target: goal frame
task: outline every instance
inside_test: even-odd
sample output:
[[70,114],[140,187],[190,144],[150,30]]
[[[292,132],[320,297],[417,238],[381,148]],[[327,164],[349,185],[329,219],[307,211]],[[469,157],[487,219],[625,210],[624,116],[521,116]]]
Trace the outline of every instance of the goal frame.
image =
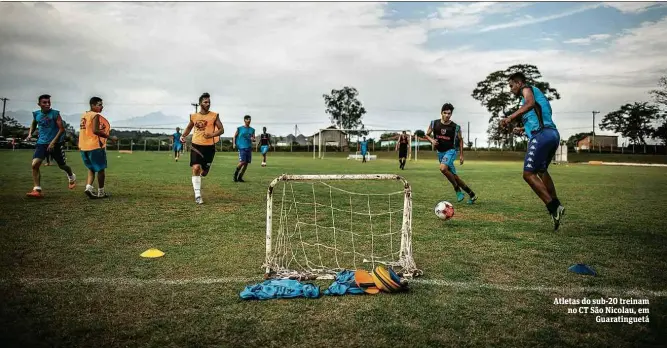
[[[423,272],[417,268],[413,258],[412,245],[412,193],[411,186],[405,178],[399,175],[393,174],[337,174],[315,175],[298,175],[282,174],[271,181],[267,191],[266,204],[267,213],[266,218],[266,245],[264,266],[265,270],[264,278],[268,279],[276,272],[272,268],[272,259],[273,197],[273,192],[276,185],[282,181],[333,181],[356,180],[389,180],[400,181],[403,185],[403,194],[404,198],[401,228],[401,241],[398,261],[395,262],[401,267],[400,271],[404,277],[412,278],[423,274]],[[333,275],[329,274],[319,274],[313,279],[334,279]]]
[[[359,132],[363,131],[368,132],[396,132],[400,133],[405,131],[408,136],[408,155],[407,157],[410,161],[412,158],[412,147],[413,135],[412,131],[405,129],[348,129],[326,128],[319,128],[318,131],[318,140],[317,149],[314,143],[313,145],[313,158],[323,159],[325,151],[322,150],[322,136],[323,132],[330,131],[353,132]],[[416,156],[414,159],[416,160]]]

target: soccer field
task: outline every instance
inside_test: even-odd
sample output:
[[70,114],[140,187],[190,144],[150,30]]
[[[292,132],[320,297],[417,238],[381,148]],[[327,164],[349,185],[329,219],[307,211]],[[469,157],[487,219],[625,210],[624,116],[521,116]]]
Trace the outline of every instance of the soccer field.
[[[165,152],[122,154],[110,150],[106,189],[111,199],[90,201],[83,193],[86,174],[78,152],[68,152],[68,161],[79,178],[76,190],[68,191],[65,173],[56,167],[42,167],[42,186],[46,197],[38,201],[24,196],[31,189],[30,162],[32,151],[0,151],[0,298],[0,345],[4,347],[77,346],[213,346],[292,347],[298,346],[383,347],[467,346],[540,347],[581,346],[593,347],[662,346],[667,340],[667,170],[663,168],[593,166],[572,164],[550,168],[561,200],[568,210],[557,233],[544,206],[523,181],[520,161],[469,161],[456,169],[479,196],[477,204],[456,203],[454,191],[439,172],[432,153],[419,152],[420,161],[410,161],[402,172],[393,153],[379,153],[381,160],[364,163],[337,158],[314,160],[311,154],[270,154],[267,168],[260,167],[261,157],[255,152],[243,183],[231,182],[237,155],[218,152],[209,175],[202,182],[203,206],[194,203],[188,154],[177,163]],[[305,174],[400,173],[413,185],[413,247],[415,263],[425,273],[405,293],[259,301],[241,301],[238,294],[247,285],[262,282],[265,247],[266,190],[270,181],[282,173]],[[637,317],[648,315],[649,323],[599,323],[595,316],[615,317],[621,314],[568,313],[568,309],[611,305],[555,305],[555,298],[578,299],[642,299],[650,304],[624,306],[638,310],[648,309],[649,314],[624,314]],[[438,221],[432,209],[439,200],[453,201],[457,213],[451,221]],[[569,265],[586,262],[600,274],[596,278],[567,272]],[[151,247],[166,252],[163,258],[145,259],[138,255]],[[315,281],[324,291],[332,281]]]

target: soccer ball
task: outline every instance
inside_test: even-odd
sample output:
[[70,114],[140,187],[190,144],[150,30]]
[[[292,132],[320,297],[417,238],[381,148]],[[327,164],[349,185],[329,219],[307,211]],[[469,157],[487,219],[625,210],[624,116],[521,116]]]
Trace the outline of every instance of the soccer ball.
[[446,201],[441,201],[436,205],[434,210],[437,217],[442,220],[448,220],[454,216],[454,208],[452,204]]

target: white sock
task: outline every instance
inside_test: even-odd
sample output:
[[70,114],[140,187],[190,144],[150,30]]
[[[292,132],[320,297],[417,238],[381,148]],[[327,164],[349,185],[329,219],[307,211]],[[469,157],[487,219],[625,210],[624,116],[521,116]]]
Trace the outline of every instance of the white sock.
[[88,191],[93,191],[94,187],[92,185],[88,185],[87,183],[85,190]]
[[201,197],[201,176],[192,176],[192,182],[194,190],[195,197]]
[[102,197],[103,195],[104,197],[104,189],[105,188],[102,187],[98,188],[98,196]]
[[73,172],[72,176],[71,176],[66,173],[67,176],[69,181],[75,181],[76,177],[76,176]]
[[32,189],[35,191],[40,191],[42,190],[41,186],[36,186]]

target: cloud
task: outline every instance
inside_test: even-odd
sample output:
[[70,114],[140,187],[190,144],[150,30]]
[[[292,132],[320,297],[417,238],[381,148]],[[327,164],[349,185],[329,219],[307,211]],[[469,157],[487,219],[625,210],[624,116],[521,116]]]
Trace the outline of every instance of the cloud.
[[449,3],[439,9],[429,17],[428,28],[433,29],[451,29],[462,30],[477,26],[487,17],[491,15],[511,12],[523,7],[530,5],[526,3],[515,3],[483,2],[472,2],[470,3]]
[[643,12],[654,6],[664,6],[664,3],[656,2],[637,2],[631,1],[633,2],[610,2],[604,3],[605,6],[615,8],[623,13],[631,14],[635,14]]
[[589,45],[594,42],[606,40],[612,37],[608,34],[595,34],[584,38],[577,38],[564,41],[564,43],[583,45]]
[[[0,23],[0,59],[0,96],[9,97],[8,110],[35,108],[35,96],[45,93],[53,94],[53,104],[65,114],[76,114],[85,111],[90,96],[99,95],[105,99],[105,111],[112,124],[121,125],[122,120],[160,111],[165,115],[186,118],[201,92],[212,93],[213,110],[220,112],[228,129],[241,123],[243,114],[251,114],[257,127],[267,124],[273,134],[289,134],[297,123],[301,131],[311,134],[329,124],[321,94],[347,85],[356,87],[368,112],[364,119],[366,127],[424,129],[430,119],[437,118],[442,102],[449,101],[456,105],[455,121],[463,125],[471,121],[471,138],[486,139],[488,114],[470,95],[476,84],[490,73],[513,64],[528,63],[537,65],[545,78],[561,91],[563,99],[553,103],[557,123],[567,137],[570,128],[588,127],[592,108],[608,113],[626,102],[648,99],[647,91],[653,88],[665,68],[667,20],[648,23],[607,40],[607,50],[597,53],[582,53],[564,50],[541,50],[528,45],[523,49],[479,50],[469,47],[448,46],[441,49],[428,49],[426,44],[432,22],[428,18],[399,25],[386,19],[385,5],[378,3],[77,3],[58,2],[43,6],[36,3],[6,3],[0,3],[0,12],[6,15]],[[458,6],[447,5],[438,13],[439,19],[481,15],[510,8],[503,4],[480,5],[472,3]],[[157,118],[154,125],[163,125]]]
[[570,16],[579,13],[600,7],[600,4],[594,4],[592,5],[586,5],[573,10],[568,11],[552,15],[542,17],[532,18],[528,18],[514,21],[502,24],[490,25],[480,29],[480,32],[485,32],[492,31],[509,28],[525,26]]

